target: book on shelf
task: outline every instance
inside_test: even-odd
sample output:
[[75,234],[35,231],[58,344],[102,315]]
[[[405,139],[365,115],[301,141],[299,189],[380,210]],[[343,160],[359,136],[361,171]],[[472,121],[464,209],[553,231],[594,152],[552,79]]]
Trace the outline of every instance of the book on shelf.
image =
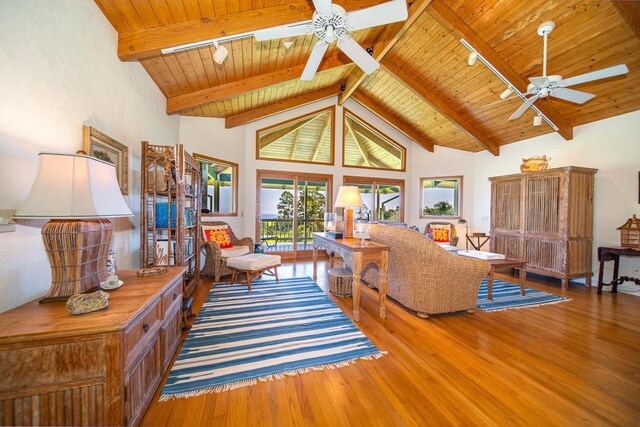
[[155,257],[155,265],[162,266],[175,265],[175,257],[176,241],[172,239],[171,242],[171,253],[169,254],[169,239],[157,239],[155,245],[154,251]]

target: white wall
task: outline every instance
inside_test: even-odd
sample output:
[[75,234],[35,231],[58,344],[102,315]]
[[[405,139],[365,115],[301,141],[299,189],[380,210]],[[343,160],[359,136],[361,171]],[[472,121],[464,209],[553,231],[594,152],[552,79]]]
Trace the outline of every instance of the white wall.
[[[38,152],[45,151],[72,153],[82,148],[82,125],[93,126],[129,147],[129,195],[124,197],[136,217],[114,220],[114,236],[112,247],[116,250],[119,268],[137,268],[139,264],[140,141],[144,139],[160,144],[174,144],[178,142],[179,118],[165,115],[165,98],[138,62],[122,63],[117,57],[117,34],[94,2],[73,0],[0,0],[0,120],[0,178],[4,185],[0,189],[0,208],[18,209],[30,190],[38,165]],[[0,312],[43,295],[50,287],[50,269],[40,234],[43,221],[20,221],[15,232],[0,234]]]

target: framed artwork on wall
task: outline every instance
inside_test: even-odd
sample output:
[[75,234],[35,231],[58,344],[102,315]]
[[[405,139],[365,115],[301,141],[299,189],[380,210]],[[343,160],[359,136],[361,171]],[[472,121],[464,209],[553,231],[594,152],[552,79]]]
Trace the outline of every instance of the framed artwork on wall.
[[115,165],[118,182],[123,195],[128,194],[128,147],[94,128],[87,126],[83,126],[83,149],[88,155]]

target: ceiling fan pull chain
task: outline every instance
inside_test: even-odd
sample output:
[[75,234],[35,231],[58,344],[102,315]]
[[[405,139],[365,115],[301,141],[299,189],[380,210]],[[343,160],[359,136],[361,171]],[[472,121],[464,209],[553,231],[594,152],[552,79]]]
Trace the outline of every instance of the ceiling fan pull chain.
[[543,77],[547,77],[547,50],[548,36],[548,32],[544,32],[544,42],[543,61]]

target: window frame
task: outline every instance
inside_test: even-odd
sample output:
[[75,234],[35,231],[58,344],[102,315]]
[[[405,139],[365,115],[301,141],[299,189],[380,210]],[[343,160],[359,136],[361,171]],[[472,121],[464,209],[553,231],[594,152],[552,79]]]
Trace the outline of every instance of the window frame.
[[[336,107],[335,105],[324,108],[299,116],[297,116],[288,120],[274,124],[270,126],[256,130],[256,140],[255,144],[256,150],[256,160],[271,161],[320,165],[326,165],[335,166],[335,137],[336,115]],[[330,162],[320,162],[286,159],[281,159],[265,157],[260,157],[260,133],[269,130],[273,128],[282,126],[288,123],[304,119],[304,118],[322,113],[329,110],[331,119],[330,134]]]
[[343,178],[343,185],[362,184],[371,185],[374,196],[374,206],[371,207],[372,215],[371,221],[386,221],[382,219],[375,218],[376,214],[375,207],[375,192],[376,185],[392,185],[399,186],[401,194],[400,201],[400,208],[399,212],[400,216],[400,223],[405,223],[405,180],[400,178],[381,178],[358,176],[351,176],[345,175]]
[[[343,127],[342,138],[342,167],[365,169],[370,170],[381,170],[397,172],[406,172],[407,152],[406,147],[399,143],[359,116],[347,108],[343,108],[342,127]],[[381,168],[365,166],[348,165],[345,163],[346,159],[346,144],[347,132],[346,117],[347,113],[366,126],[373,132],[379,134],[381,137],[390,141],[397,146],[398,146],[402,153],[402,164],[401,169],[385,168]]]
[[[205,218],[208,217],[229,217],[238,216],[238,209],[239,211],[238,203],[239,181],[239,164],[234,162],[216,158],[202,154],[193,153],[193,158],[200,163],[204,162],[211,163],[216,163],[230,166],[232,169],[232,199],[233,207],[232,212],[226,213],[201,213],[201,217]],[[206,208],[206,204],[201,205]],[[205,184],[203,183],[203,189]]]
[[[421,219],[449,219],[454,220],[463,218],[463,178],[462,174],[457,176],[448,176],[426,177],[421,177],[419,183],[420,199],[419,210],[420,208],[419,217]],[[452,180],[456,178],[459,182],[458,201],[458,214],[449,216],[447,215],[424,215],[424,189],[423,185],[424,181],[441,180]]]

